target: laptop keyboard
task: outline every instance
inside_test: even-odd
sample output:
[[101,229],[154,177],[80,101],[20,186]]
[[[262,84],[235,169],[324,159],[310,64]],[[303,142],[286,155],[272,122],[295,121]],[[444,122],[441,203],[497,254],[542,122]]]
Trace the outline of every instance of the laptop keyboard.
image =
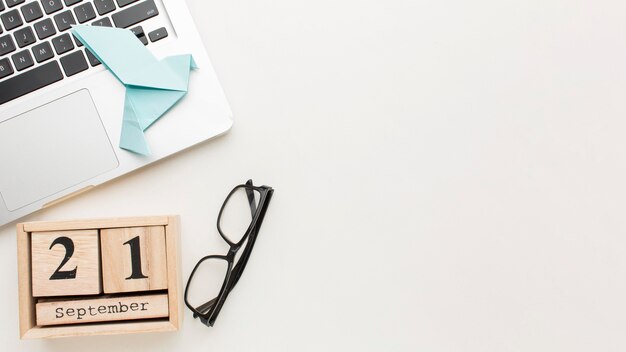
[[163,27],[145,33],[142,22],[160,14],[153,0],[0,0],[0,105],[41,88],[102,64],[68,31],[72,24],[86,24],[130,29],[144,45],[168,37],[167,29]]

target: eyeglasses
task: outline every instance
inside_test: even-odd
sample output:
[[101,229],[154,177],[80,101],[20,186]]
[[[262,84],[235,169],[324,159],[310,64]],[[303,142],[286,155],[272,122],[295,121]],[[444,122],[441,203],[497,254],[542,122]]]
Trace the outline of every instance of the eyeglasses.
[[237,283],[248,261],[274,190],[268,186],[254,186],[251,179],[244,184],[236,186],[228,195],[221,208],[218,216],[217,225],[218,232],[230,247],[226,255],[210,255],[203,258],[196,264],[188,280],[185,291],[185,304],[193,313],[194,318],[200,318],[201,322],[212,327],[226,299]]

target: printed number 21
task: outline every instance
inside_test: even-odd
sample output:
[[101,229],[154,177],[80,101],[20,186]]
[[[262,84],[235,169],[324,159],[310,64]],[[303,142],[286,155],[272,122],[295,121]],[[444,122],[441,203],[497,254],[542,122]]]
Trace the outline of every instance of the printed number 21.
[[141,265],[140,241],[140,237],[137,236],[124,243],[124,245],[128,244],[130,248],[131,259],[131,263],[132,271],[130,276],[126,278],[126,280],[137,279],[141,279],[148,278],[147,276],[143,275]]
[[[77,267],[71,270],[62,271],[61,268],[69,261],[73,254],[75,249],[73,241],[67,237],[59,237],[52,242],[49,248],[50,250],[57,244],[62,245],[65,249],[66,253],[62,261],[50,278],[50,280],[76,279]],[[124,243],[124,245],[128,244],[131,252],[131,263],[132,271],[130,276],[125,280],[149,278],[142,273],[141,263],[140,242],[139,236],[137,236]]]

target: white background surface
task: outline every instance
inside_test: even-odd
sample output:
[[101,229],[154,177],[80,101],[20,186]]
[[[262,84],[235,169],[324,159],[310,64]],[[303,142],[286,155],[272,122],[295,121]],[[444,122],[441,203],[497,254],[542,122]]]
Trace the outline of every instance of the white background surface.
[[110,183],[66,203],[27,217],[27,221],[110,216],[181,214],[184,279],[201,256],[225,251],[214,226],[220,204],[232,186],[250,177],[277,190],[245,274],[229,298],[214,328],[206,328],[185,312],[184,325],[179,333],[66,339],[50,341],[19,341],[18,336],[15,238],[13,225],[0,228],[2,271],[0,338],[4,351],[591,351],[624,351],[626,347],[626,218],[624,214],[626,194],[626,99],[626,6],[620,1],[531,0],[355,1],[220,1],[192,0],[188,1],[235,114],[235,125],[228,135]]

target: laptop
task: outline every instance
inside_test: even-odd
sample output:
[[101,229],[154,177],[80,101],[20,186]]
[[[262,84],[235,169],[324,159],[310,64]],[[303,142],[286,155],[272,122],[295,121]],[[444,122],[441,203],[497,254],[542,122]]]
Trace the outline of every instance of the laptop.
[[[232,124],[230,109],[184,0],[0,0],[0,226],[38,210],[56,203],[141,167],[228,131]],[[191,73],[188,94],[145,132],[152,153],[146,157],[119,148],[125,90],[123,86],[69,31],[73,23],[128,28],[159,58],[179,54],[192,54],[199,68]]]

